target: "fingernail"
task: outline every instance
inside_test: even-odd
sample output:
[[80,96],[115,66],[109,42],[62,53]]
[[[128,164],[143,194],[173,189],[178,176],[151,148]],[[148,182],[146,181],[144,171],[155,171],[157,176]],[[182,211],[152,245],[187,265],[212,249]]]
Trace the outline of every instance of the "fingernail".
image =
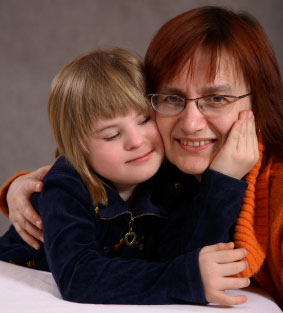
[[35,250],[39,250],[40,246],[36,244],[34,244],[33,247]]
[[44,241],[44,239],[42,235],[40,238],[40,239],[43,243]]
[[36,183],[36,190],[39,191],[40,189],[40,183]]
[[248,249],[244,248],[244,253],[246,257],[247,255],[247,250]]

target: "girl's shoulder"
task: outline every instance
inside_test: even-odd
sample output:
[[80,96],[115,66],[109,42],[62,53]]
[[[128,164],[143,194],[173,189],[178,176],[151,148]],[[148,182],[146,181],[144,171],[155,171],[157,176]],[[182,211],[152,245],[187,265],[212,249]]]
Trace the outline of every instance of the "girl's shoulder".
[[43,182],[45,182],[49,180],[54,176],[60,177],[61,176],[63,177],[68,176],[72,176],[78,178],[79,178],[79,175],[78,174],[72,166],[70,162],[63,156],[59,156],[53,164],[49,171],[48,172],[45,176],[43,180]]
[[79,175],[75,170],[70,163],[64,156],[59,156],[51,168],[46,175],[43,180],[43,185],[42,194],[46,194],[46,190],[50,194],[59,194],[60,190],[71,195],[76,198],[80,199],[82,201],[90,200],[89,192]]

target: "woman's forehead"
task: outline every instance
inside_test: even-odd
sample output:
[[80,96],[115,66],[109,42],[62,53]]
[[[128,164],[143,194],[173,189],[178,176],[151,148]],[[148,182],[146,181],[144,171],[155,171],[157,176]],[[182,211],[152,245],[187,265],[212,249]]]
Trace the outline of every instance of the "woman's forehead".
[[182,85],[197,85],[198,89],[215,89],[223,92],[238,89],[246,89],[246,86],[241,69],[237,67],[232,57],[229,57],[228,52],[222,52],[217,58],[214,64],[212,64],[210,55],[202,51],[199,51],[194,58],[188,60],[183,67],[167,85],[167,83],[162,87],[169,86],[173,88]]

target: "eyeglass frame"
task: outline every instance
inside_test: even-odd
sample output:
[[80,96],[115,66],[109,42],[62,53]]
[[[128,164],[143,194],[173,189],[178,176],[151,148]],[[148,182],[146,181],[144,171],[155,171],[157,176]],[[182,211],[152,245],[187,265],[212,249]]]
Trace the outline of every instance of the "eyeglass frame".
[[[171,94],[155,93],[151,93],[146,95],[149,97],[150,97],[150,101],[153,109],[157,112],[163,114],[163,115],[172,116],[176,115],[182,112],[183,112],[186,107],[188,101],[194,101],[199,112],[204,115],[199,106],[198,103],[199,100],[204,98],[216,96],[232,98],[235,100],[233,101],[232,101],[228,104],[232,104],[239,100],[244,98],[250,95],[252,95],[251,91],[250,93],[245,94],[240,96],[224,95],[218,94],[214,94],[198,97],[193,99],[189,98],[185,98],[179,95],[175,94]],[[184,105],[181,111],[176,113],[177,114],[168,114],[158,111],[155,107],[153,103],[152,98],[154,96],[160,96],[176,96],[183,100],[184,104]]]

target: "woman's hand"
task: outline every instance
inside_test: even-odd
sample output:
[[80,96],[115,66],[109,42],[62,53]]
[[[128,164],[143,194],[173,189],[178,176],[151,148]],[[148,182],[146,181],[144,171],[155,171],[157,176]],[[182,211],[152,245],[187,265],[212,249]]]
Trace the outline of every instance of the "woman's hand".
[[206,299],[208,302],[221,304],[222,305],[235,305],[245,303],[248,298],[244,295],[240,295],[234,296],[226,294],[225,290],[237,289],[247,287],[250,283],[249,278],[237,278],[232,276],[246,269],[247,265],[246,261],[242,260],[246,255],[246,250],[242,248],[240,249],[234,249],[234,245],[231,241],[230,243],[221,243],[204,247],[200,250],[199,257],[199,266]]
[[239,113],[239,118],[232,127],[225,143],[210,165],[210,169],[212,169],[227,175],[235,178],[240,179],[246,175],[253,167],[259,159],[259,155],[257,137],[255,129],[255,125],[254,116],[251,110],[246,110]]
[[8,191],[7,196],[7,202],[9,210],[9,218],[11,222],[14,226],[16,230],[25,242],[26,242],[31,246],[36,249],[40,249],[40,241],[44,242],[43,241],[42,226],[41,218],[35,210],[31,205],[30,201],[30,197],[32,193],[41,191],[43,185],[41,181],[46,174],[50,168],[50,166],[46,166],[38,169],[26,175],[21,176],[14,180],[11,184]]

